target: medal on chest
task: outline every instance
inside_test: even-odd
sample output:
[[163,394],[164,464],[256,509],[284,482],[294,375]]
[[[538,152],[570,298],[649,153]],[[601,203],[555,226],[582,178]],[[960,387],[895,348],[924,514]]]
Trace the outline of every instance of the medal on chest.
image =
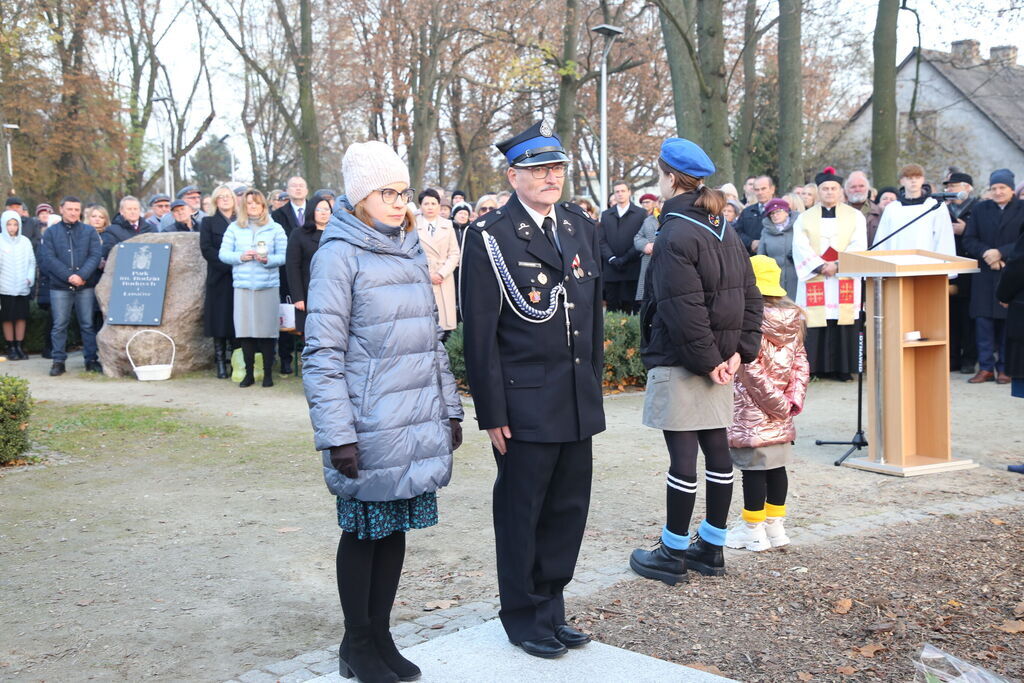
[[540,303],[541,299],[541,294],[539,290],[535,289],[531,289],[528,295],[528,298],[531,303],[536,304]]
[[573,258],[571,266],[572,271],[574,276],[578,279],[583,278],[584,272],[581,266],[580,258],[578,252]]

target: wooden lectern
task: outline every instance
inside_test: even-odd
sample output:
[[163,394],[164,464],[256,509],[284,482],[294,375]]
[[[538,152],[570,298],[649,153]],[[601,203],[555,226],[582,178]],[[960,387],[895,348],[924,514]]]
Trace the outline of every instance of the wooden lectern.
[[909,476],[977,467],[970,459],[953,459],[951,451],[951,419],[948,293],[950,275],[978,272],[976,260],[921,250],[896,250],[839,253],[839,273],[843,276],[859,276],[866,279],[866,365],[869,457],[850,458],[844,464],[856,468],[897,476]]

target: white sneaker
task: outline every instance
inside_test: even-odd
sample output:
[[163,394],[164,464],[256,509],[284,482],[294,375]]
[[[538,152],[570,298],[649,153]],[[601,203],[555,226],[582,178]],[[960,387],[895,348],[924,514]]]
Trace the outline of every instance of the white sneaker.
[[751,525],[741,519],[731,528],[727,530],[725,545],[730,548],[739,549],[745,549],[758,552],[770,549],[772,545],[766,533],[764,522]]
[[768,517],[764,525],[766,536],[770,543],[771,547],[778,547],[790,544],[790,539],[786,533],[784,526],[784,517]]

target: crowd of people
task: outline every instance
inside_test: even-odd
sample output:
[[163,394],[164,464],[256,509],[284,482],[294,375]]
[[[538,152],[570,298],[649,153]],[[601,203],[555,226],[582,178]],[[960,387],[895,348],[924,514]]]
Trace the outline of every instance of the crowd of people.
[[[741,195],[733,185],[707,186],[716,165],[696,143],[667,139],[659,151],[657,192],[635,193],[627,182],[615,181],[604,212],[587,199],[561,200],[569,160],[552,128],[542,122],[496,146],[507,162],[508,190],[470,199],[463,190],[411,189],[408,168],[391,147],[379,142],[353,143],[343,157],[344,195],[325,189],[313,193],[298,175],[271,192],[225,183],[206,196],[194,185],[146,200],[123,197],[112,220],[106,208],[69,196],[30,215],[21,199],[9,197],[0,223],[0,315],[10,360],[20,359],[32,291],[49,317],[47,354],[53,376],[65,373],[67,327],[74,310],[81,328],[86,370],[97,370],[95,286],[114,245],[146,232],[195,232],[207,265],[203,331],[214,340],[214,366],[218,379],[239,370],[241,387],[253,386],[261,356],[264,386],[273,386],[273,369],[288,375],[301,349],[304,386],[327,487],[334,495],[341,530],[335,566],[346,631],[339,650],[340,673],[364,681],[414,680],[421,672],[396,649],[388,624],[405,557],[406,532],[438,523],[437,489],[448,483],[465,416],[443,342],[462,321],[467,378],[479,428],[487,431],[497,466],[493,511],[502,623],[511,642],[536,657],[557,658],[590,638],[566,623],[563,590],[572,578],[587,519],[592,475],[592,437],[605,429],[602,389],[605,310],[639,315],[642,359],[648,372],[642,423],[663,432],[669,457],[664,525],[656,548],[633,550],[628,563],[641,576],[675,585],[691,570],[716,577],[725,573],[723,546],[761,551],[790,543],[784,524],[794,429],[812,376],[847,381],[859,367],[853,325],[862,317],[861,282],[840,270],[839,254],[870,249],[917,249],[978,259],[980,272],[949,281],[951,369],[972,375],[970,383],[1012,384],[1011,394],[1024,398],[1024,191],[1007,168],[993,171],[980,197],[969,174],[951,167],[941,183],[950,196],[935,198],[921,166],[909,163],[899,171],[899,187],[874,188],[863,170],[842,177],[831,167],[782,194],[768,175],[747,178]],[[692,534],[699,451],[705,454],[706,512]],[[743,507],[739,521],[728,527],[735,468],[742,472]],[[295,324],[282,331],[281,304],[294,306]]]

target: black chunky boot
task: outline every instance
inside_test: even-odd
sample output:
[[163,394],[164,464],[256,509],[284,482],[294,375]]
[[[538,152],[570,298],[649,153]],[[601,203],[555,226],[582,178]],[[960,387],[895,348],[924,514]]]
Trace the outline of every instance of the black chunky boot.
[[629,563],[631,568],[642,577],[662,581],[668,585],[673,586],[678,583],[687,581],[686,573],[687,567],[687,551],[672,549],[659,542],[658,546],[652,550],[637,549],[632,552]]
[[273,370],[274,358],[272,354],[268,354],[264,350],[263,355],[263,360],[264,376],[262,382],[262,387],[271,387],[274,385],[273,378]]
[[6,346],[5,355],[7,359],[11,361],[18,360],[17,354],[14,349],[14,345],[12,341],[7,341]]
[[214,352],[216,372],[216,377],[219,379],[229,378],[230,374],[227,368],[227,346],[225,338],[214,338]]
[[371,625],[356,626],[346,623],[345,634],[339,648],[339,674],[344,678],[348,679],[354,676],[362,683],[394,683],[400,679],[388,666],[381,657],[375,645]]
[[420,668],[400,654],[394,642],[389,629],[389,618],[384,616],[379,618],[371,618],[371,626],[374,643],[383,661],[398,677],[399,681],[417,681],[421,676]]
[[686,562],[688,567],[706,576],[725,576],[725,570],[723,546],[712,544],[697,536],[686,551]]
[[22,346],[23,341],[17,339],[14,343],[15,349],[18,355],[18,360],[28,360],[29,356],[24,350]]

